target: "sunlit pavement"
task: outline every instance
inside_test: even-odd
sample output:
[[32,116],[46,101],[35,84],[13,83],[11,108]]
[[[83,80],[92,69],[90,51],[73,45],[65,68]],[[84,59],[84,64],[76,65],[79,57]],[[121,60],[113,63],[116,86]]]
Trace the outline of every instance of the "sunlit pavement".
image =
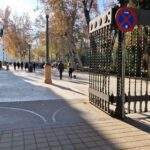
[[58,75],[56,70],[53,71],[53,85],[47,85],[43,83],[44,79],[40,70],[35,73],[29,73],[22,71],[12,71],[0,71],[0,143],[0,150],[40,150],[55,149],[57,150],[62,149],[66,150],[77,149],[75,150],[82,149],[104,150],[111,149],[131,149],[150,150],[150,135],[148,130],[142,130],[142,127],[139,129],[124,122],[115,119],[102,112],[88,103],[88,76],[85,74],[78,75],[76,79],[69,79],[65,73],[63,80],[59,80]]

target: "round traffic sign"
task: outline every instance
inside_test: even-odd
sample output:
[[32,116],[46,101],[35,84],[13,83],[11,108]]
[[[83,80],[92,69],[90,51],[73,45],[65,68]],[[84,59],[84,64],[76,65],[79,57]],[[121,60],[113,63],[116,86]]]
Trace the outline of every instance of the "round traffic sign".
[[117,25],[120,31],[121,30],[122,32],[126,32],[133,31],[134,28],[137,23],[138,18],[137,15],[136,10],[133,8],[126,7],[122,7],[120,8],[119,8],[116,14],[115,18]]

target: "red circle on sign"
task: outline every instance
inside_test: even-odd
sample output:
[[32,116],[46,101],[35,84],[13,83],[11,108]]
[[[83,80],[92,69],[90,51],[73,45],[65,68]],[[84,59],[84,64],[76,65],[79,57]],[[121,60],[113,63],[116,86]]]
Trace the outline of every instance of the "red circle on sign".
[[134,28],[137,23],[138,18],[137,16],[136,9],[127,7],[123,7],[119,8],[115,16],[115,18],[117,25],[120,31],[121,30],[122,32],[126,32],[133,31]]

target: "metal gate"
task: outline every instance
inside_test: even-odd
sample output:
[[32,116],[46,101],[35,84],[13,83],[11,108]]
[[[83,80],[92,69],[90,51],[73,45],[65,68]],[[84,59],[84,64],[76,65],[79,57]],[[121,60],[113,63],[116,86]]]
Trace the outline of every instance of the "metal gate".
[[136,26],[133,32],[129,32],[124,34],[120,34],[118,30],[114,29],[112,22],[112,11],[111,9],[104,14],[106,15],[99,16],[90,22],[90,44],[91,46],[89,54],[90,58],[89,75],[89,97],[90,103],[94,105],[107,113],[115,115],[122,118],[125,114],[130,113],[138,113],[146,112],[150,110],[150,26],[144,26],[142,25]]

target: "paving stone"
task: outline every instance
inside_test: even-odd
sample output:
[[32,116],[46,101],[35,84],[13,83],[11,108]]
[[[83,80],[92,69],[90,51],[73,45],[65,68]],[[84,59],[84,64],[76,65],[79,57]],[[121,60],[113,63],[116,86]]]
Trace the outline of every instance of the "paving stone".
[[35,137],[38,138],[45,138],[45,135],[43,134],[40,135],[39,133],[39,135],[35,134]]
[[44,143],[37,143],[37,146],[40,150],[40,148],[49,147],[48,143],[46,142]]
[[71,145],[64,145],[66,146],[62,146],[63,150],[74,150],[74,147]]
[[36,149],[36,144],[30,144],[26,145],[25,143],[25,150],[31,149],[29,150],[33,149]]
[[97,146],[98,145],[94,142],[86,142],[85,145],[90,148],[93,147]]
[[12,140],[15,141],[20,141],[24,139],[22,135],[21,137],[13,137]]
[[99,147],[101,148],[99,149],[104,150],[119,150],[121,148],[116,148],[118,147],[114,148],[113,147],[106,145],[104,145]]
[[93,139],[89,137],[90,138],[85,137],[87,138],[82,138],[80,139],[84,142],[89,142],[93,141]]
[[57,139],[62,140],[67,140],[69,138],[66,136],[57,136]]
[[139,147],[133,148],[129,149],[131,148],[125,150],[150,150],[150,146],[142,146],[144,147]]
[[15,146],[19,146],[24,145],[24,142],[22,141],[13,141],[12,145]]
[[97,141],[95,141],[96,144],[100,146],[105,145],[107,145],[107,141],[101,140]]
[[78,138],[73,138],[69,140],[74,144],[77,143],[81,143],[82,141]]
[[36,142],[39,143],[43,143],[47,142],[47,139],[45,138],[36,138]]
[[55,146],[57,147],[51,147],[51,150],[62,150],[64,149],[60,146]]
[[57,137],[47,137],[47,140],[50,141],[58,141]]
[[79,150],[86,149],[87,150],[87,148],[85,144],[83,143],[77,143],[79,144],[74,144],[72,145],[76,148],[75,149]]
[[12,138],[6,138],[4,139],[3,137],[1,140],[0,138],[0,143],[8,143],[12,141]]
[[24,140],[24,142],[26,145],[30,144],[34,144],[36,142],[35,139],[31,140],[32,139],[26,139],[28,140]]
[[57,141],[50,141],[48,142],[50,146],[60,146],[60,143]]
[[88,150],[103,150],[101,147],[97,146],[96,146],[92,148],[88,148]]
[[17,146],[13,146],[12,150],[24,150],[24,146],[20,146],[16,145]]
[[[11,147],[11,142],[3,142],[5,143],[0,143],[0,147]],[[1,150],[1,149],[0,148],[0,150]]]
[[73,134],[69,134],[68,136],[70,139],[74,138],[72,139],[76,138],[79,138],[77,135]]
[[71,144],[70,140],[60,140],[60,144],[63,145]]
[[0,147],[1,150],[12,150],[12,148],[10,147]]
[[24,139],[34,139],[34,135],[26,135],[25,134]]

